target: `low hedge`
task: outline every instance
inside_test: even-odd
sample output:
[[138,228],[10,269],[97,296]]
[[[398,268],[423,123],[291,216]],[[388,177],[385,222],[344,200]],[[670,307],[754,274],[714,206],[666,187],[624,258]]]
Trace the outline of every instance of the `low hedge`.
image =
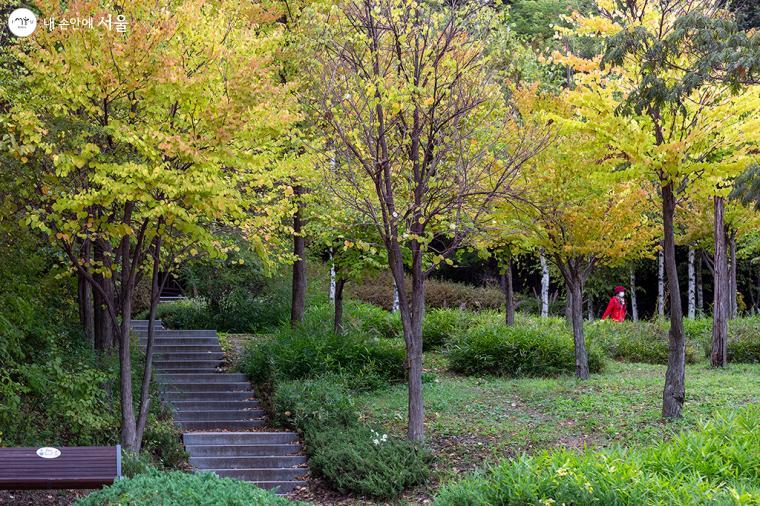
[[682,433],[670,441],[648,448],[627,450],[619,447],[579,453],[568,450],[541,453],[504,462],[488,471],[443,487],[434,501],[439,506],[489,505],[560,504],[658,505],[663,504],[695,505],[700,504],[757,504],[760,500],[760,444],[759,406],[748,406],[735,413],[718,417],[713,421],[704,424],[701,430]]
[[[517,377],[524,376],[550,376],[575,372],[575,360],[573,340],[569,330],[557,328],[551,325],[530,327],[512,326],[491,323],[473,327],[451,347],[449,354],[449,364],[453,371],[471,375],[488,374]],[[589,368],[590,372],[600,372],[604,364],[604,356],[598,347],[587,345]]]
[[245,482],[222,477],[209,473],[193,474],[176,471],[172,472],[151,472],[120,480],[110,486],[79,499],[74,505],[79,506],[176,506],[198,506],[216,504],[231,506],[276,506],[297,504]]
[[[760,316],[754,316],[731,319],[728,323],[729,334],[727,347],[728,361],[736,363],[760,363]],[[709,356],[711,347],[711,327],[705,338],[703,338],[705,356]]]
[[406,488],[423,482],[428,474],[428,452],[407,440],[391,437],[361,423],[358,411],[342,376],[328,375],[317,379],[287,382],[277,385],[272,398],[275,415],[274,419],[279,425],[300,431],[304,436],[311,471],[322,477],[334,488],[343,493],[355,493],[378,499],[394,499]]
[[[654,364],[667,364],[669,351],[668,334],[669,324],[661,319],[652,321],[596,322],[586,326],[586,335],[589,342],[601,348],[610,357],[616,360],[627,362],[638,362]],[[689,328],[685,319],[686,349],[686,363],[695,363],[698,358],[698,332],[695,327]]]
[[343,374],[350,379],[354,388],[369,389],[395,382],[402,382],[405,377],[405,351],[403,341],[396,339],[380,339],[371,337],[361,332],[350,331],[344,335],[337,335],[320,323],[311,314],[303,324],[295,329],[285,326],[281,327],[272,337],[260,340],[252,340],[244,352],[241,369],[259,384],[320,376],[330,372]]

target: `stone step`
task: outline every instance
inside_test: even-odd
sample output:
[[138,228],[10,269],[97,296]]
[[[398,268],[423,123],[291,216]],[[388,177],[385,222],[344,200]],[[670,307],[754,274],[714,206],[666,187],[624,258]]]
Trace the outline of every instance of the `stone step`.
[[298,488],[307,486],[306,481],[294,480],[288,481],[256,481],[252,483],[260,488],[267,489],[279,494],[285,494],[293,491]]
[[207,384],[210,383],[220,383],[243,382],[247,381],[246,375],[241,373],[215,373],[217,372],[205,373],[201,372],[196,374],[188,373],[166,373],[157,376],[157,381],[164,384],[177,383],[185,383],[198,382]]
[[173,403],[190,402],[205,402],[209,401],[222,402],[245,401],[254,398],[254,392],[250,389],[246,391],[220,391],[216,390],[188,392],[168,391],[162,392],[161,396],[165,402]]
[[[154,330],[154,336],[161,338],[195,337],[199,338],[202,337],[218,337],[215,330],[171,330],[164,329],[160,330]],[[141,340],[147,338],[148,329],[147,328],[135,330],[135,334],[139,336]]]
[[205,472],[213,472],[222,477],[228,477],[252,482],[269,481],[289,481],[304,477],[308,475],[308,468],[297,468],[263,469],[249,468],[247,469],[204,469]]
[[289,456],[225,456],[199,457],[191,456],[188,463],[194,468],[199,470],[210,469],[283,469],[292,468],[303,465],[306,461],[306,457],[302,455],[293,455]]
[[255,400],[251,401],[247,400],[230,400],[226,401],[222,400],[185,400],[181,401],[171,401],[172,407],[177,411],[199,410],[202,411],[218,409],[219,410],[232,410],[236,409],[243,410],[249,410],[260,409],[260,403]]
[[289,455],[298,454],[302,449],[301,444],[253,444],[249,445],[187,445],[186,450],[191,457],[220,456],[262,456]]
[[204,382],[188,382],[180,383],[176,382],[160,383],[160,388],[167,392],[252,392],[250,383],[246,381],[244,382]]
[[201,372],[204,373],[210,373],[219,372],[222,370],[217,367],[210,367],[201,369],[197,368],[187,368],[171,369],[167,369],[157,368],[155,369],[158,374],[171,373],[181,373],[188,374]]
[[246,410],[242,409],[232,410],[194,410],[176,410],[173,417],[175,421],[208,421],[213,420],[217,421],[226,420],[257,420],[264,419],[266,415],[265,411],[261,410]]
[[154,344],[153,350],[155,355],[164,354],[178,354],[201,353],[223,353],[220,346],[217,342],[216,344],[185,344],[173,345],[171,344],[167,345],[163,344],[159,345]]
[[251,445],[274,444],[291,444],[299,442],[298,434],[291,432],[196,432],[183,435],[184,445]]
[[[138,320],[134,319],[130,322],[132,328],[137,327],[143,327],[147,328],[149,325],[149,320]],[[158,327],[162,326],[163,322],[159,319],[155,319],[154,322],[154,327]]]
[[[162,337],[156,336],[153,341],[154,347],[163,346],[178,346],[182,345],[205,346],[210,347],[219,346],[219,341],[218,337],[213,337],[209,336],[205,337]],[[147,338],[143,339],[141,337],[139,344],[143,349],[147,347]]]
[[253,429],[267,425],[264,419],[257,419],[255,420],[214,420],[192,421],[175,421],[180,428],[185,431],[202,431],[217,430],[221,431],[230,430],[240,430]]
[[215,369],[222,363],[220,359],[206,360],[166,360],[160,359],[153,361],[153,365],[158,369],[172,370],[173,369],[187,369],[191,370],[208,369]]
[[167,352],[163,351],[157,354],[154,350],[154,360],[169,361],[202,361],[215,360],[220,361],[224,359],[224,353],[220,351],[216,351],[174,352]]

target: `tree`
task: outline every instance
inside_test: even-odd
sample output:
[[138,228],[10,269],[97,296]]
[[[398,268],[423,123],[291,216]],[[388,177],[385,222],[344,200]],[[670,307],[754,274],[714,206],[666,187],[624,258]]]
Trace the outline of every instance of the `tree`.
[[[101,297],[119,347],[121,416],[121,441],[126,450],[139,450],[148,410],[152,334],[149,338],[139,415],[135,417],[129,339],[135,285],[144,274],[152,277],[151,315],[155,315],[157,270],[171,271],[175,259],[203,253],[213,256],[225,255],[225,245],[214,233],[215,227],[236,227],[264,253],[269,232],[279,224],[279,211],[288,204],[274,185],[290,160],[275,162],[281,140],[297,117],[288,111],[292,101],[287,87],[275,85],[269,53],[278,45],[279,31],[270,23],[276,14],[233,2],[186,1],[168,10],[158,10],[153,3],[138,0],[119,7],[111,3],[88,1],[61,7],[59,2],[40,2],[43,18],[98,17],[103,12],[120,12],[130,21],[126,32],[103,29],[37,31],[33,37],[20,40],[11,49],[25,69],[19,89],[24,91],[2,117],[2,149],[14,157],[27,185],[25,223],[48,236]],[[87,244],[92,244],[101,256],[82,253]],[[267,103],[278,103],[275,111]]]
[[[645,256],[654,241],[653,222],[647,220],[649,200],[645,191],[624,167],[625,159],[615,152],[583,121],[575,117],[568,101],[577,99],[576,95],[585,95],[584,100],[594,100],[584,89],[564,91],[560,97],[536,96],[534,90],[522,90],[518,102],[524,112],[522,116],[540,124],[550,121],[555,125],[552,146],[527,163],[523,172],[525,205],[506,207],[506,216],[513,214],[522,226],[516,228],[527,232],[534,247],[543,251],[559,270],[565,282],[569,301],[574,340],[577,378],[588,379],[589,373],[583,325],[583,294],[586,281],[597,266],[618,264]],[[501,220],[509,224],[509,218]]]
[[333,176],[349,189],[340,195],[342,203],[365,215],[376,229],[385,248],[392,277],[400,294],[406,293],[404,247],[410,252],[411,300],[400,296],[399,307],[406,347],[409,397],[408,439],[423,441],[422,354],[422,323],[424,315],[424,282],[437,264],[447,259],[486,215],[495,195],[508,194],[522,164],[537,151],[542,142],[525,137],[505,106],[500,88],[491,80],[482,40],[486,39],[495,19],[491,10],[478,4],[419,3],[414,0],[352,0],[335,7],[330,14],[317,11],[311,24],[313,67],[312,72],[313,106],[341,157],[350,162],[338,165]]
[[[740,109],[733,115],[710,114],[712,107],[722,108],[733,90],[741,86],[740,74],[754,74],[751,42],[728,21],[715,18],[704,2],[687,0],[665,0],[656,4],[641,1],[619,2],[599,0],[599,16],[574,15],[577,34],[605,37],[606,49],[603,59],[584,59],[571,54],[565,61],[584,75],[582,85],[598,86],[602,79],[608,88],[597,93],[607,98],[605,108],[583,106],[583,114],[590,123],[608,124],[610,116],[622,115],[628,118],[628,123],[621,123],[622,129],[608,131],[607,138],[613,148],[626,154],[631,165],[640,169],[645,177],[654,179],[660,187],[664,261],[667,274],[670,308],[669,355],[663,399],[663,417],[679,417],[684,399],[685,346],[680,293],[675,256],[674,217],[679,194],[695,179],[720,168],[710,164],[710,159],[726,147],[715,142],[715,132],[747,120],[745,103],[732,103]],[[735,34],[726,40],[732,45],[748,48],[750,55],[739,51],[739,57],[726,56],[731,51],[720,52],[721,36]],[[718,61],[711,48],[724,55],[725,62]]]

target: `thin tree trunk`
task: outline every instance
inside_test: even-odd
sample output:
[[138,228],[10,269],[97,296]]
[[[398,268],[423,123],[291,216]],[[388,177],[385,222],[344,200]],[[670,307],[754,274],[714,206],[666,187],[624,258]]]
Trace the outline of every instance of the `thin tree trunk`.
[[588,311],[588,315],[587,317],[588,321],[594,321],[594,314],[593,297],[589,296],[587,305]]
[[696,264],[696,306],[697,314],[701,316],[704,314],[704,307],[703,276],[703,258],[704,254],[700,250]]
[[541,297],[540,304],[541,302],[540,317],[548,317],[549,303],[549,292],[550,280],[547,260],[542,249],[540,252],[540,262],[542,271],[541,284]]
[[329,250],[330,275],[329,292],[329,301],[333,303],[335,302],[336,294],[336,276],[335,267],[332,247]]
[[346,279],[342,278],[337,279],[335,287],[334,308],[334,325],[333,330],[335,334],[343,334],[343,296]]
[[511,261],[509,261],[505,271],[502,275],[502,287],[505,297],[505,323],[510,326],[514,324],[515,316],[515,309],[513,285],[513,278]]
[[391,311],[394,313],[399,311],[399,292],[395,281],[394,279],[392,286],[393,295],[393,299]]
[[714,289],[713,324],[711,350],[711,363],[713,367],[724,367],[727,362],[727,340],[728,328],[727,323],[729,311],[728,293],[729,289],[725,228],[724,223],[724,197],[715,196],[714,201],[714,243],[715,247],[714,260]]
[[685,395],[685,343],[680,293],[675,254],[675,243],[673,223],[676,204],[676,200],[672,182],[667,182],[662,188],[663,230],[664,234],[663,246],[663,255],[668,281],[668,286],[670,301],[669,353],[665,384],[663,392],[663,408],[662,413],[665,418],[680,417]]
[[[115,324],[112,320],[108,312],[107,307],[109,302],[115,307],[117,306],[114,294],[113,277],[106,278],[100,272],[92,275],[95,282],[102,287],[103,293],[98,290],[93,290],[93,320],[95,349],[100,350],[111,350],[114,346],[114,334]],[[110,269],[110,262],[107,258],[104,251],[104,244],[100,241],[96,241],[94,245],[94,259],[97,264],[102,264],[106,269]]]
[[[291,326],[295,326],[302,323],[305,309],[306,277],[305,266],[305,239],[303,233],[303,205],[300,199],[296,203],[297,207],[293,217],[293,223],[294,237],[293,250],[294,256],[298,259],[293,263],[292,280]],[[301,185],[296,185],[293,190],[297,198],[304,193]]]
[[737,289],[737,275],[738,261],[736,255],[736,232],[732,229],[728,235],[729,271],[729,287],[728,292],[729,310],[728,315],[731,319],[736,317],[738,312]]
[[665,313],[665,285],[664,276],[665,272],[664,263],[664,254],[662,248],[658,253],[658,282],[657,309],[657,313],[660,317],[664,317]]
[[[87,340],[95,350],[95,332],[93,291],[91,283],[83,273],[77,272],[78,295],[78,299],[80,322],[82,326]],[[92,244],[90,240],[86,239],[83,245],[83,265],[89,265],[92,259]]]
[[580,379],[589,379],[588,357],[586,349],[583,323],[583,282],[579,274],[575,272],[571,266],[567,266],[563,268],[563,275],[565,278],[567,290],[570,295],[571,320],[574,340],[576,371],[576,376]]
[[632,321],[638,321],[639,317],[638,312],[637,300],[636,287],[636,278],[635,271],[632,267],[630,270],[630,293],[631,301]]
[[156,318],[156,311],[162,289],[169,277],[168,274],[164,277],[163,283],[159,284],[159,278],[161,247],[161,237],[158,233],[154,240],[154,252],[149,315],[148,330],[142,385],[140,397],[140,407],[137,421],[136,438],[136,451],[140,450],[150,407],[150,387],[152,372],[154,337],[154,322]]
[[695,302],[696,288],[695,261],[695,252],[694,248],[690,246],[688,252],[688,313],[688,317],[691,319],[695,318],[696,312]]
[[422,261],[422,253],[413,251],[412,270],[411,333],[407,351],[408,369],[408,386],[409,390],[408,409],[409,414],[408,437],[411,441],[424,442],[424,404],[422,388],[423,357],[422,334],[422,325],[425,307],[424,276]]

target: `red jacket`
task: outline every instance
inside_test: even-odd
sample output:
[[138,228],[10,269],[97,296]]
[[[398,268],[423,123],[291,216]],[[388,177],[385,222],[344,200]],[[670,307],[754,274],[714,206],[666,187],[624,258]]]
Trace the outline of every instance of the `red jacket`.
[[608,305],[602,317],[602,321],[608,317],[615,321],[621,322],[625,320],[626,312],[626,305],[624,300],[621,301],[619,297],[613,296],[610,300]]

